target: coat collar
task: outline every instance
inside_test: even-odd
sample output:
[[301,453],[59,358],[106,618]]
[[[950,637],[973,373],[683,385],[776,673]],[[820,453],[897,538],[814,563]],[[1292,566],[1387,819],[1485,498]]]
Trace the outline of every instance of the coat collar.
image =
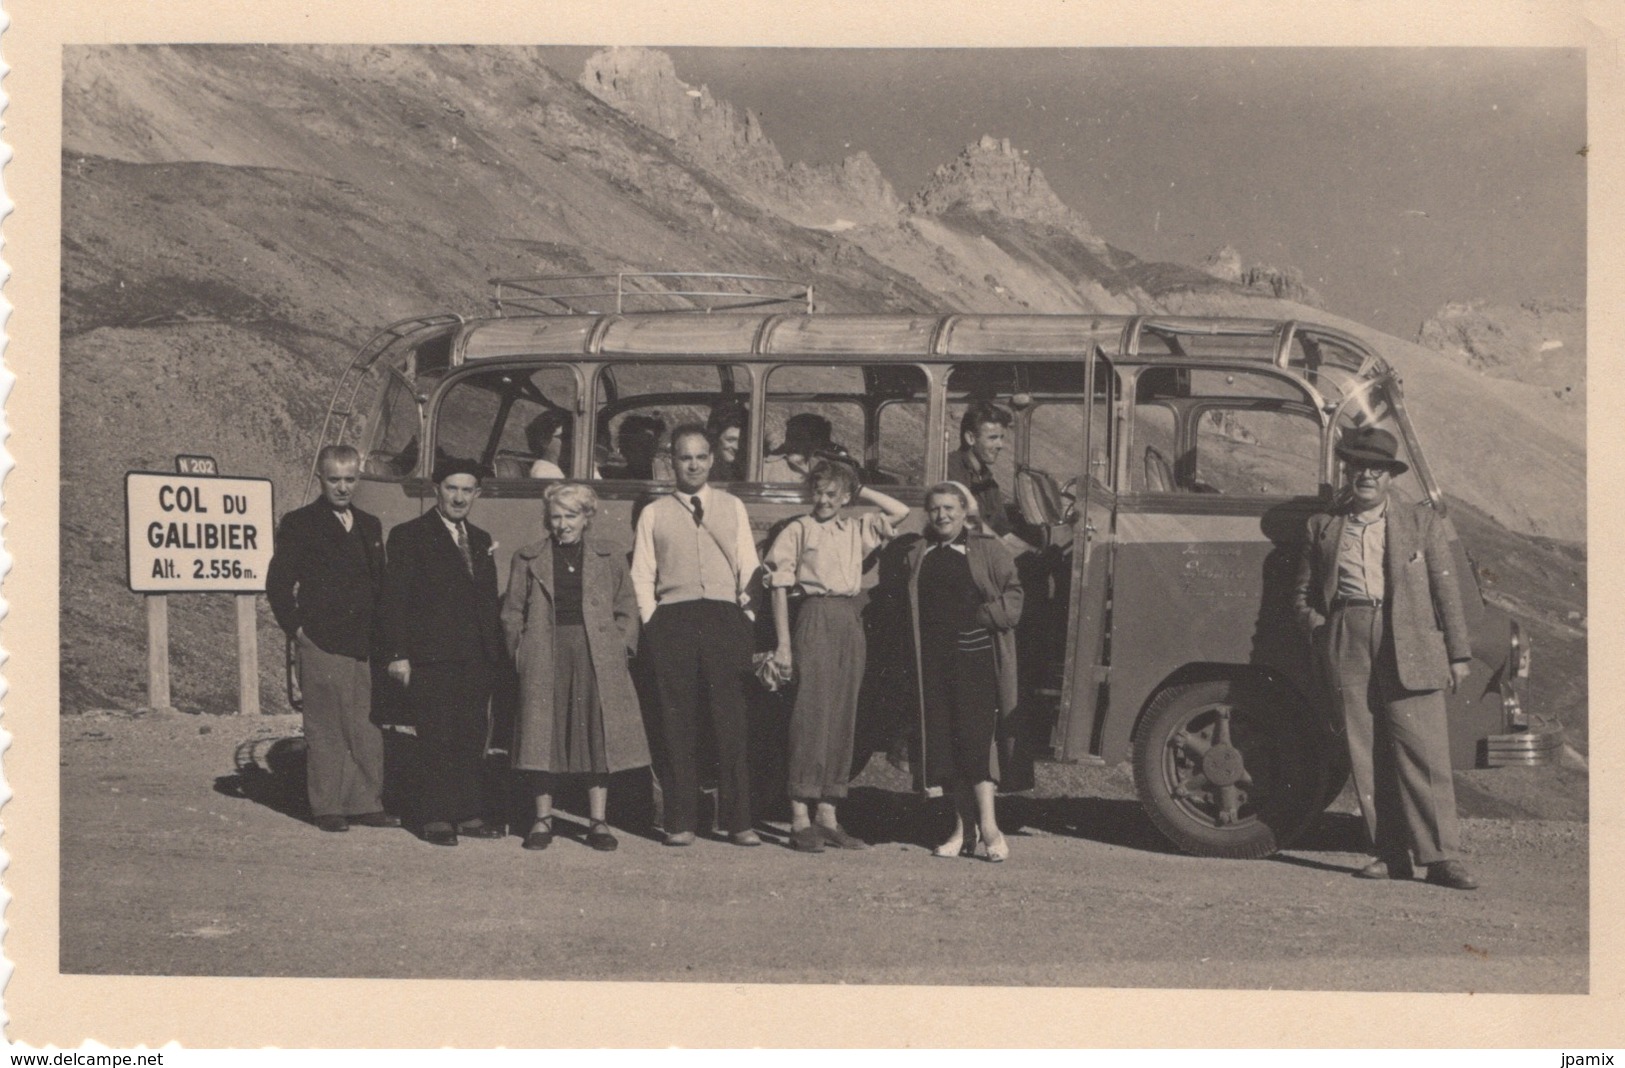
[[[527,561],[527,569],[551,600],[553,593],[553,540],[549,535],[518,550],[516,555]],[[589,581],[589,576],[597,573],[602,561],[614,552],[613,546],[602,542],[588,534],[583,534],[583,585]]]

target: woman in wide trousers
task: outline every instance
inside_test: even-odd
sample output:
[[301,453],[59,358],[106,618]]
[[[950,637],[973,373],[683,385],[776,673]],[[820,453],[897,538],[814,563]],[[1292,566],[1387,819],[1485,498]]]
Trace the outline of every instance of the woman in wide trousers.
[[[781,676],[795,679],[789,734],[788,789],[791,805],[791,846],[799,851],[819,853],[827,845],[845,849],[865,849],[865,843],[846,832],[837,821],[836,804],[847,794],[852,765],[858,698],[866,662],[866,637],[860,607],[864,559],[895,535],[896,525],[908,517],[908,506],[872,488],[859,486],[855,469],[843,463],[820,461],[807,474],[805,484],[814,504],[811,513],[792,520],[776,539],[766,558],[778,644],[772,662]],[[796,587],[804,594],[792,635],[789,619],[788,591]],[[855,497],[880,509],[853,516],[842,511]],[[808,811],[816,806],[816,823]]]

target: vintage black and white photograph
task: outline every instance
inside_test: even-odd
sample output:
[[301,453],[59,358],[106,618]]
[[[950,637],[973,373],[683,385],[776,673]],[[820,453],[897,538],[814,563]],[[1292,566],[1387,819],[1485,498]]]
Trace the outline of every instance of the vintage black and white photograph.
[[[544,43],[65,43],[61,63],[58,968],[63,977],[464,980],[942,987],[1581,995],[1592,993],[1587,500],[1588,51],[1582,47],[799,47]],[[793,1045],[840,1044],[809,1017]]]

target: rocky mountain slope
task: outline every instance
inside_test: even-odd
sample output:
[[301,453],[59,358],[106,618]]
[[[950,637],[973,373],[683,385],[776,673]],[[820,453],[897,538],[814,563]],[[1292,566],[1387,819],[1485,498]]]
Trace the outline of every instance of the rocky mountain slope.
[[[62,328],[62,677],[65,708],[139,704],[144,634],[140,602],[123,587],[122,476],[128,468],[169,469],[174,452],[210,452],[227,472],[272,476],[280,511],[298,503],[327,401],[340,368],[375,329],[398,318],[435,310],[482,314],[491,276],[645,269],[711,269],[787,276],[814,283],[822,310],[1150,311],[1333,318],[1249,283],[1178,265],[1147,263],[1100,240],[1076,206],[1063,205],[1016,148],[989,136],[970,145],[917,192],[901,197],[862,153],[834,167],[788,166],[753,118],[680,81],[663,54],[631,49],[596,55],[577,82],[521,48],[309,47],[73,47],[64,52]],[[1510,529],[1577,541],[1584,535],[1583,416],[1541,386],[1495,378],[1429,349],[1362,329],[1404,371],[1436,470],[1452,491]],[[234,702],[227,598],[172,598],[176,702],[184,707],[230,708]],[[263,617],[264,703],[279,704],[281,638]]]
[[1583,407],[1586,378],[1585,313],[1581,303],[1567,300],[1530,300],[1516,306],[1493,306],[1481,301],[1448,304],[1420,326],[1417,342],[1490,377],[1547,387],[1564,402]]

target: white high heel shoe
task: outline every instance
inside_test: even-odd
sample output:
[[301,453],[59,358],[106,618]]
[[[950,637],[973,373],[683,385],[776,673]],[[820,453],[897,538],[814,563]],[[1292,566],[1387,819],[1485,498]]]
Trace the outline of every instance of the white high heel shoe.
[[996,839],[986,841],[985,854],[986,860],[992,863],[1000,863],[1006,861],[1009,855],[1009,847],[1005,837],[1001,832]]

